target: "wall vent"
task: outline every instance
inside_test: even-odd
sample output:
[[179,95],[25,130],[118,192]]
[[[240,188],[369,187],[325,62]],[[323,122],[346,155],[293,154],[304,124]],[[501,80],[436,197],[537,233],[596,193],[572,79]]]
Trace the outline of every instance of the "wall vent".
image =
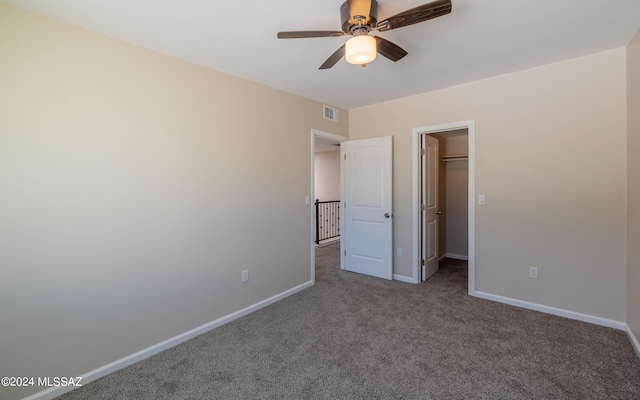
[[326,119],[330,120],[334,122],[338,122],[338,110],[335,108],[330,107],[326,105],[323,105],[323,115],[324,119]]

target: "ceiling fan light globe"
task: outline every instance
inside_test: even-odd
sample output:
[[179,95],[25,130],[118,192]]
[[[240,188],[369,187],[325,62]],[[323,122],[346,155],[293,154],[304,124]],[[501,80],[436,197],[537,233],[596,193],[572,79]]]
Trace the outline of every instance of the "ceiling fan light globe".
[[350,63],[360,65],[366,64],[374,60],[377,54],[376,47],[376,40],[372,36],[364,35],[358,35],[351,38],[346,42],[345,47],[346,60]]

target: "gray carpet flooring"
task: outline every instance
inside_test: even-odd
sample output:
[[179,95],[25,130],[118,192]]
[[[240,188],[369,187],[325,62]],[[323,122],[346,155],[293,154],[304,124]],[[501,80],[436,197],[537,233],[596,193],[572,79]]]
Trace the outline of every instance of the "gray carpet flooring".
[[318,248],[315,286],[256,312],[66,394],[61,399],[433,399],[640,399],[640,362],[624,332],[479,299],[467,295],[467,270],[465,262],[446,260],[437,274],[424,284],[416,285],[378,279],[339,270],[338,245]]

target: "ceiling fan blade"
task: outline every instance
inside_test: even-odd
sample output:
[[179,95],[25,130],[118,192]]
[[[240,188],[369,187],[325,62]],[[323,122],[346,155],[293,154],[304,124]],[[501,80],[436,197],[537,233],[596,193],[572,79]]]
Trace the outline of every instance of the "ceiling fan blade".
[[451,0],[438,0],[414,8],[398,14],[384,20],[377,24],[381,31],[403,27],[422,22],[445,15],[450,13],[452,9],[452,5]]
[[319,69],[328,69],[334,66],[345,54],[345,45],[343,45],[335,52],[321,65]]
[[288,32],[278,32],[277,37],[280,39],[309,38],[320,37],[332,37],[343,36],[345,33],[341,31],[292,31]]
[[376,36],[373,37],[376,39],[377,45],[377,52],[383,56],[395,62],[399,61],[401,59],[408,54],[405,50],[393,43],[383,38]]
[[371,0],[347,0],[350,15],[352,20],[357,16],[361,16],[365,19],[369,17],[370,13],[371,4]]

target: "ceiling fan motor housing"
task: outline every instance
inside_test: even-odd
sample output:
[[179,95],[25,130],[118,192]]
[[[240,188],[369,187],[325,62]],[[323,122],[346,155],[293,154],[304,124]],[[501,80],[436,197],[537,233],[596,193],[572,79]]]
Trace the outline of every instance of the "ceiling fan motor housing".
[[343,3],[340,9],[340,13],[342,25],[342,30],[346,33],[351,33],[361,27],[368,28],[367,31],[372,28],[376,27],[378,14],[378,6],[376,0],[371,0],[371,4],[369,14],[360,19],[363,22],[359,22],[357,18],[351,18],[350,11],[349,12],[348,2]]

